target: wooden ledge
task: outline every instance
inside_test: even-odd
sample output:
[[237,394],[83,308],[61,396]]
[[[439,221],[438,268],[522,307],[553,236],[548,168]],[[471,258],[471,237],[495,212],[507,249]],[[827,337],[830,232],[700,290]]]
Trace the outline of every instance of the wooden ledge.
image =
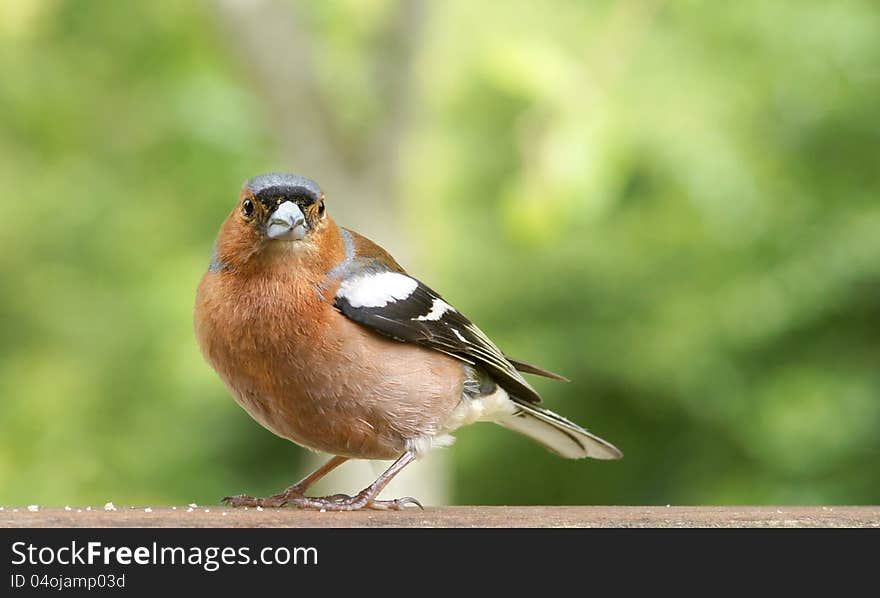
[[56,508],[4,506],[0,514],[0,527],[290,527],[299,528],[442,527],[718,527],[880,527],[880,506],[776,507],[659,507],[571,506],[559,507],[537,506],[531,507],[469,506],[411,509],[401,512],[320,512],[289,509],[276,510],[234,509],[212,505],[193,507],[117,507],[107,511],[103,506]]

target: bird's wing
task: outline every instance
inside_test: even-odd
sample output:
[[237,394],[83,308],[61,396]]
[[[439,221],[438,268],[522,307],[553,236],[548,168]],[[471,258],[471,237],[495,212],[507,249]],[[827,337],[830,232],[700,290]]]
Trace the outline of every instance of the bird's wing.
[[[407,274],[379,248],[369,241],[348,231],[342,231],[355,241],[353,255],[348,266],[340,271],[340,282],[334,301],[335,307],[348,318],[398,341],[416,343],[447,354],[484,370],[502,387],[516,397],[534,403],[540,402],[540,396],[499,348],[475,325],[428,286]],[[551,373],[516,361],[524,370],[546,375]]]

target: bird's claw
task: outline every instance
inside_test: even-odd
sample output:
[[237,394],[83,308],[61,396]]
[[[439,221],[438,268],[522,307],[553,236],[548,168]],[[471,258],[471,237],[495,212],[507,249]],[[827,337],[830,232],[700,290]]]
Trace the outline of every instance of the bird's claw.
[[224,505],[232,507],[244,507],[257,506],[257,501],[260,499],[242,494],[236,495],[223,497],[220,502]]
[[370,501],[367,506],[368,508],[376,510],[404,510],[409,506],[414,506],[424,511],[424,507],[418,500],[413,497],[403,497],[398,499],[379,501]]

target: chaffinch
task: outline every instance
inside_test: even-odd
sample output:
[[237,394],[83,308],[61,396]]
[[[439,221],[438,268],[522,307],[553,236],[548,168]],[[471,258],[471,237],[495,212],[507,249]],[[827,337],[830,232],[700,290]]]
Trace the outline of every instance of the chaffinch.
[[[461,426],[485,420],[526,435],[564,458],[616,459],[622,456],[618,449],[574,423],[540,406],[541,398],[520,372],[564,380],[560,375],[506,356],[482,331],[432,289],[408,274],[384,249],[355,232],[338,226],[325,211],[325,195],[315,182],[300,176],[273,172],[246,181],[238,203],[221,226],[209,267],[199,286],[195,306],[195,332],[203,354],[244,409],[265,428],[304,447],[334,455],[324,466],[279,494],[262,499],[243,495],[224,498],[228,505],[278,507],[287,505],[328,510],[399,509],[418,502],[414,499],[377,500],[379,493],[398,472],[431,448],[452,444],[451,433]],[[372,484],[354,496],[307,497],[304,492],[319,479],[350,458],[397,460]]]

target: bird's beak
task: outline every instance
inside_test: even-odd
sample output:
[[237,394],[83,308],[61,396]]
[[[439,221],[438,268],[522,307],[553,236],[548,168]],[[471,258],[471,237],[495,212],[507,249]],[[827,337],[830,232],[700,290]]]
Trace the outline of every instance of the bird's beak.
[[270,239],[281,240],[300,240],[304,238],[306,234],[306,229],[305,218],[302,211],[294,202],[287,201],[280,204],[270,216],[266,228],[266,234]]

